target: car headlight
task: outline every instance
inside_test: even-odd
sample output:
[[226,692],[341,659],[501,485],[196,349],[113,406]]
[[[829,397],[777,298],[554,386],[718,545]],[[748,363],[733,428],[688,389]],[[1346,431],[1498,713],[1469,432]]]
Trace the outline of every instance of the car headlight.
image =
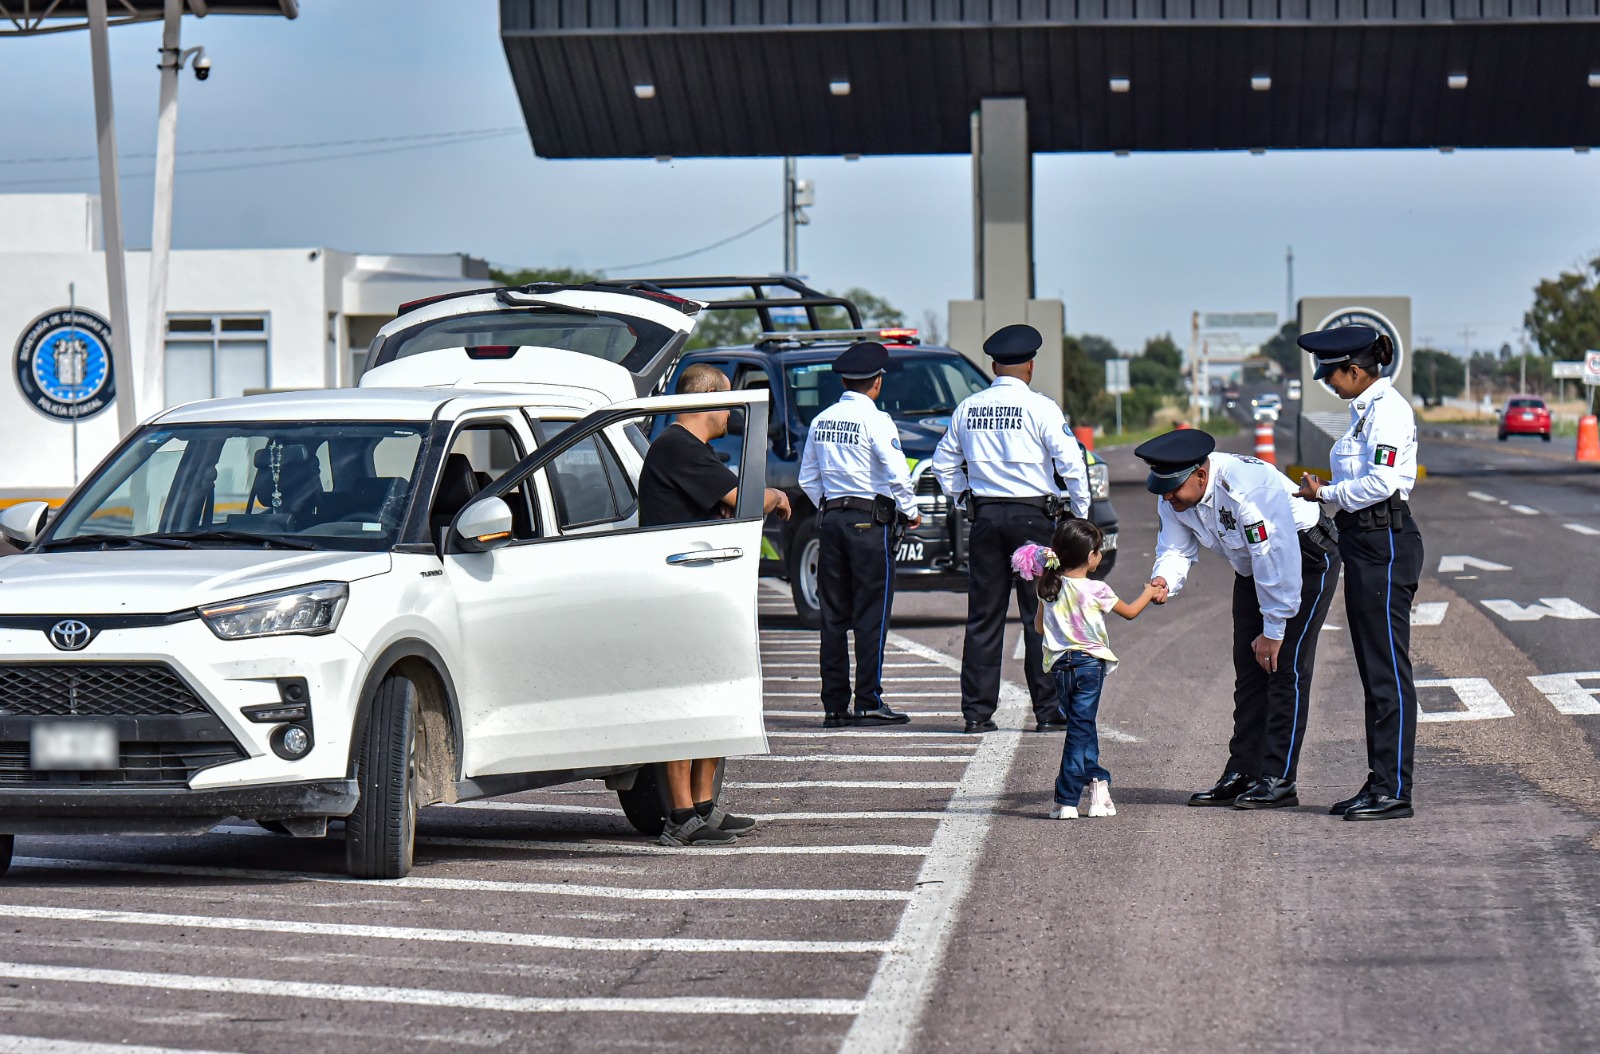
[[315,635],[329,633],[336,628],[348,598],[348,584],[325,582],[202,607],[198,611],[205,624],[221,639],[232,640],[281,635]]
[[1104,462],[1088,465],[1088,475],[1090,487],[1090,495],[1093,500],[1109,500],[1110,492],[1109,468]]

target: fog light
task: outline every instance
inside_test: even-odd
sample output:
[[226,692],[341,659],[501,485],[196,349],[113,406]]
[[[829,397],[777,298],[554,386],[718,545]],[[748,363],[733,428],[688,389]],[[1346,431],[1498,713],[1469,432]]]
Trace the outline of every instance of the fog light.
[[284,760],[296,760],[304,756],[312,747],[312,739],[308,730],[300,725],[286,725],[275,731],[272,737],[271,744],[275,753]]

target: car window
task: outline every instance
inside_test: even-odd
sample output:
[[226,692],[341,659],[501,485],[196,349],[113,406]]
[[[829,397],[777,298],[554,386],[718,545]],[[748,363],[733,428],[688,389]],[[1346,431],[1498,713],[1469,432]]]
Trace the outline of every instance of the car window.
[[[430,512],[430,535],[435,538],[480,491],[517,464],[524,455],[521,443],[513,429],[505,422],[470,422],[457,432],[441,467]],[[537,519],[526,487],[519,485],[500,495],[512,510],[514,539],[523,540],[537,536]]]
[[548,478],[555,501],[557,525],[562,532],[619,522],[630,516],[636,503],[630,490],[619,501],[611,480],[624,474],[609,446],[598,434],[584,439],[555,457],[547,467]]
[[[957,355],[912,355],[896,354],[891,357],[878,406],[893,417],[911,419],[948,416],[963,399],[988,387],[991,382],[967,360]],[[797,415],[806,427],[821,410],[838,400],[843,390],[839,376],[832,372],[831,361],[795,365],[787,368],[790,388]]]
[[368,369],[403,358],[446,349],[467,348],[483,357],[504,358],[525,347],[562,349],[600,358],[636,371],[645,367],[675,335],[674,330],[635,316],[553,310],[507,309],[434,318],[385,336],[371,357]]
[[1545,408],[1545,403],[1540,399],[1512,399],[1509,403],[1510,408],[1517,409],[1521,408],[1532,409],[1540,409]]

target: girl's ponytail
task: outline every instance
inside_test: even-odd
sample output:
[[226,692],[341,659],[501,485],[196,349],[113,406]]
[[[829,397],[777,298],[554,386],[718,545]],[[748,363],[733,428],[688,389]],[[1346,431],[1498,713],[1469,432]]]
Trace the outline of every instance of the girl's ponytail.
[[1012,559],[1013,570],[1025,581],[1036,581],[1036,595],[1047,602],[1053,602],[1059,596],[1061,585],[1061,563],[1053,549],[1028,542],[1014,553]]

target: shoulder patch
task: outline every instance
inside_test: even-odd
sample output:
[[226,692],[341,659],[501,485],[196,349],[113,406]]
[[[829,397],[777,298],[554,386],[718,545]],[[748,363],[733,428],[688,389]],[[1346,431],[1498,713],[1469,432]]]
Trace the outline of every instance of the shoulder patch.
[[1248,524],[1242,529],[1246,540],[1249,544],[1258,544],[1267,540],[1268,530],[1264,520],[1252,524]]
[[897,438],[893,439],[891,444],[894,450],[902,450],[902,446],[900,440]]
[[1063,423],[1063,432],[1068,435],[1072,435],[1072,429],[1070,423]]
[[1377,445],[1372,459],[1375,466],[1388,467],[1395,467],[1397,460],[1397,448],[1389,445]]

